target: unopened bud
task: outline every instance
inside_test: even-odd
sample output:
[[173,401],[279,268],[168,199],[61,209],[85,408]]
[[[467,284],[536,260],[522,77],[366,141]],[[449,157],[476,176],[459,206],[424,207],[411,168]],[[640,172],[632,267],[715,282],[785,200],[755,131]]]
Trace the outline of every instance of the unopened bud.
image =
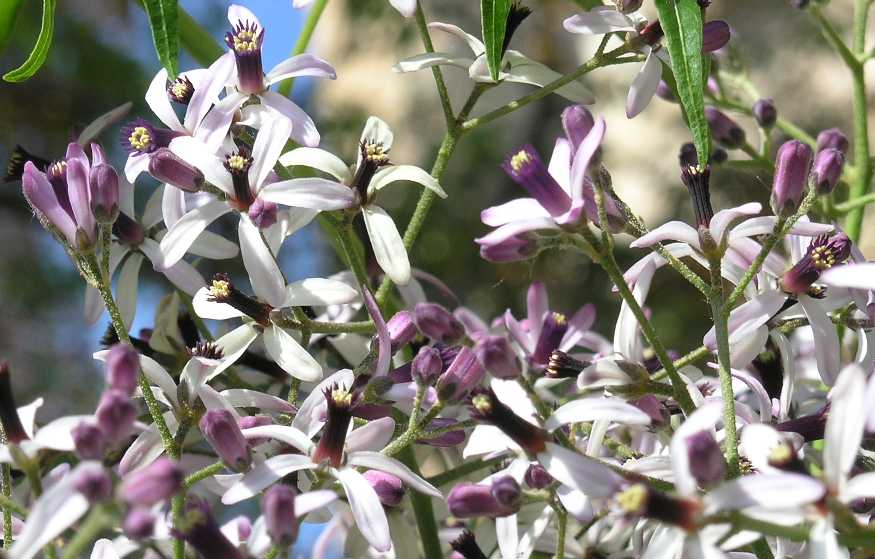
[[103,458],[106,447],[106,440],[103,431],[96,425],[89,422],[83,421],[71,430],[71,435],[73,439],[77,455],[84,460],[98,460]]
[[128,503],[137,505],[150,506],[168,499],[178,492],[182,485],[184,473],[177,463],[167,458],[159,458],[146,467],[129,474],[124,478],[121,488],[121,496]]
[[465,483],[456,484],[447,496],[447,503],[450,513],[458,518],[490,517],[494,518],[508,516],[515,513],[519,510],[519,506],[509,506],[502,503],[493,495],[492,486],[483,484]]
[[97,464],[81,465],[73,478],[73,487],[80,493],[85,496],[90,503],[96,503],[108,499],[112,492],[112,480],[106,470],[101,466]]
[[131,434],[137,415],[137,408],[126,393],[111,389],[105,391],[95,412],[95,418],[97,425],[104,434],[109,442],[113,444],[120,442]]
[[719,446],[711,433],[703,431],[688,437],[685,442],[689,460],[689,468],[692,475],[701,486],[708,487],[723,479],[725,468],[724,458]]
[[431,385],[436,380],[443,370],[443,362],[439,351],[433,347],[427,346],[422,346],[411,364],[411,373],[418,382],[425,385]]
[[114,222],[119,212],[119,179],[116,170],[108,164],[97,164],[90,169],[89,182],[91,210],[98,222],[104,224],[110,224]]
[[845,161],[845,154],[836,148],[827,148],[816,153],[810,176],[810,180],[811,184],[818,194],[823,195],[831,193],[835,188],[839,181],[843,172]]
[[752,107],[752,112],[759,126],[765,129],[770,129],[776,123],[777,117],[777,111],[773,99],[758,99]]
[[247,471],[251,463],[251,456],[248,443],[244,436],[235,418],[229,411],[222,409],[214,409],[206,412],[202,417],[199,423],[200,428],[204,436],[216,453],[228,467],[237,471]]
[[287,547],[297,540],[299,526],[295,509],[295,501],[296,493],[294,489],[287,485],[277,484],[268,489],[262,501],[262,511],[264,515],[265,523],[268,533],[275,544]]
[[549,486],[554,480],[544,467],[537,463],[533,463],[528,468],[524,476],[525,483],[532,489],[543,489]]
[[106,360],[106,365],[107,383],[110,388],[131,396],[133,395],[138,385],[138,378],[140,366],[140,358],[138,352],[130,345],[122,343],[118,343],[110,348]]
[[159,181],[169,184],[184,191],[193,192],[199,191],[204,182],[204,176],[200,171],[179,157],[167,148],[159,148],[150,158],[148,170],[151,175]]
[[465,346],[460,351],[444,373],[439,377],[436,388],[440,399],[449,402],[455,402],[460,400],[482,381],[485,373],[484,369],[471,349]]
[[500,378],[518,378],[522,371],[520,363],[509,341],[504,336],[484,336],[478,339],[474,347],[474,352],[480,362],[493,377]]
[[798,209],[804,193],[812,160],[812,150],[808,145],[797,140],[790,140],[780,147],[777,154],[771,201],[773,210],[776,215],[793,213]]
[[377,494],[382,504],[387,507],[397,507],[403,498],[405,493],[405,489],[403,484],[400,479],[393,475],[377,470],[368,470],[362,474]]
[[846,135],[838,128],[832,128],[821,131],[817,137],[817,150],[822,151],[828,148],[834,148],[846,155],[849,147],[849,141]]
[[156,518],[147,508],[137,507],[131,510],[126,516],[123,522],[122,529],[125,535],[134,540],[141,540],[149,538],[153,535]]
[[389,319],[387,326],[392,343],[392,348],[393,352],[410,343],[417,336],[417,329],[414,323],[413,314],[409,311],[403,310],[398,312]]
[[414,319],[417,327],[424,335],[434,340],[446,343],[451,343],[462,337],[465,333],[463,325],[446,309],[440,305],[432,303],[418,303],[414,309]]
[[703,43],[702,52],[707,53],[717,51],[728,43],[731,37],[731,31],[727,22],[720,20],[713,20],[704,24],[703,29]]
[[705,108],[705,117],[709,124],[712,136],[716,142],[729,149],[734,149],[740,147],[745,141],[745,132],[734,120],[718,109],[709,106]]

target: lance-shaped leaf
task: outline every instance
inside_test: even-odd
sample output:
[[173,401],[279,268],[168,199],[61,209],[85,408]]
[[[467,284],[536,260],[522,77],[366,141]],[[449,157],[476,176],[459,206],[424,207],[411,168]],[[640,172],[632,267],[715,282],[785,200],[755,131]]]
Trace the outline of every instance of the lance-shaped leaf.
[[503,54],[507,20],[510,9],[511,0],[481,0],[481,11],[482,33],[486,51],[487,62],[491,78],[496,81],[498,80]]
[[20,9],[23,4],[23,0],[6,0],[0,7],[0,53],[2,53],[11,38]]
[[51,45],[54,27],[54,15],[56,4],[56,0],[43,0],[43,11],[40,32],[34,47],[27,59],[20,67],[5,74],[2,78],[8,82],[21,82],[26,80],[33,76],[36,72],[44,63]]
[[678,95],[685,112],[689,128],[701,162],[707,162],[710,154],[710,130],[704,114],[703,75],[704,70],[702,48],[702,21],[701,8],[696,0],[656,0],[660,23],[664,32],[671,58]]
[[177,0],[143,0],[143,5],[150,21],[154,43],[159,60],[166,69],[170,79],[174,79],[178,71],[179,38],[178,25],[178,14],[179,10]]

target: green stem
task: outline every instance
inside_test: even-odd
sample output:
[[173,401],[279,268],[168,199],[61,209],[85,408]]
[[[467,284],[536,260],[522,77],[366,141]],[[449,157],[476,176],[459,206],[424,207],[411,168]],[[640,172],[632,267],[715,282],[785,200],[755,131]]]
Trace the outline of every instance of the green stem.
[[[304,26],[292,51],[292,57],[305,53],[317,25],[327,5],[328,0],[316,0],[312,6],[305,21]],[[278,94],[288,97],[292,90],[294,82],[294,78],[289,78],[281,83],[278,89]]]
[[564,559],[565,555],[567,522],[567,512],[559,507],[555,507],[557,508],[556,512],[558,517],[557,539],[555,559]]
[[[856,66],[848,65],[852,73],[853,85],[854,157],[855,175],[850,188],[849,200],[853,201],[865,195],[869,190],[873,173],[872,161],[870,155],[868,111],[865,75],[863,64],[859,62]],[[854,30],[853,49],[856,56],[862,58],[866,50],[865,39],[868,14],[871,3],[867,0],[854,0]],[[857,206],[849,212],[845,229],[852,241],[856,243],[860,240],[865,206]]]
[[[441,549],[436,520],[430,498],[413,490],[410,494],[410,499],[416,520],[423,549],[425,559],[440,559],[443,555]],[[420,475],[413,447],[408,446],[402,449],[399,457],[415,474]]]
[[76,559],[83,556],[100,534],[111,526],[112,517],[103,506],[98,506],[93,508],[86,518],[75,532],[75,536],[73,538],[65,548],[62,559]]
[[[0,495],[0,506],[9,511],[11,516],[12,511],[23,518],[27,515],[27,510],[23,507],[14,501],[10,496],[4,495]],[[11,525],[10,530],[11,532]]]
[[364,287],[368,287],[369,285],[365,264],[359,256],[359,254],[354,248],[353,240],[355,237],[355,231],[352,224],[352,220],[348,219],[341,227],[338,227],[338,238],[342,249],[346,255],[349,264],[359,284]]
[[222,462],[216,462],[197,471],[187,476],[183,483],[183,488],[188,489],[200,481],[217,474],[223,471],[225,467]]
[[445,402],[438,400],[416,424],[411,423],[407,430],[400,436],[384,448],[381,453],[388,456],[392,456],[401,453],[401,451],[409,446],[419,438],[422,428],[430,424],[444,408]]
[[438,474],[427,479],[428,482],[438,487],[465,477],[473,473],[499,464],[504,461],[505,456],[499,456],[489,459],[480,459],[464,462],[457,467]]
[[[11,497],[12,485],[11,472],[11,468],[9,464],[4,463],[2,466],[2,500],[3,512],[4,548],[8,549],[12,544],[13,537],[12,530],[12,512],[18,512],[22,517],[25,511],[14,502]],[[5,435],[3,439],[5,444]]]
[[[454,117],[454,113],[446,84],[443,77],[442,71],[439,66],[433,66],[432,71],[446,121],[448,131],[455,127]],[[417,28],[426,52],[433,53],[434,49],[425,15],[420,2],[417,2],[415,17]]]
[[728,312],[725,312],[723,282],[721,270],[721,257],[717,256],[709,258],[711,277],[711,295],[710,300],[717,341],[717,348],[719,369],[718,370],[723,400],[723,410],[726,460],[728,465],[727,472],[727,477],[731,479],[740,475],[734,394],[732,382],[729,343],[728,320]]
[[833,209],[840,213],[847,213],[858,208],[861,208],[871,203],[875,202],[875,193],[870,193],[863,196],[852,199],[840,204],[836,204]]
[[[343,323],[339,323],[309,320],[306,324],[307,329],[312,333],[327,333],[331,334],[348,333],[356,333],[371,334],[375,332],[375,327],[372,321],[359,321]],[[284,328],[301,329],[304,325],[301,321],[294,319],[280,318],[273,320],[275,324]]]

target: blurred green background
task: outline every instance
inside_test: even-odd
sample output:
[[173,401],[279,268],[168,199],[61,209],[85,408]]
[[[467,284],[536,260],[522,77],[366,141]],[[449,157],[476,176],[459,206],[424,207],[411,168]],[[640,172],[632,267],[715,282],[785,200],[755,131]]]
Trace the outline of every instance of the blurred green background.
[[[553,309],[569,312],[590,301],[598,307],[598,329],[610,339],[619,304],[603,274],[578,254],[550,253],[531,263],[496,265],[482,261],[472,240],[487,231],[478,218],[481,209],[522,195],[498,166],[507,152],[529,141],[547,157],[560,130],[559,115],[568,102],[554,95],[464,137],[442,182],[451,198],[436,204],[412,256],[414,266],[443,278],[465,304],[490,319],[508,308],[523,313],[526,287],[535,278],[549,285]],[[90,357],[108,323],[105,316],[95,328],[84,327],[81,310],[84,286],[63,253],[33,218],[21,195],[19,182],[0,186],[0,357],[11,361],[20,404],[42,394],[50,405],[40,418],[91,410],[99,394],[101,372]],[[8,154],[16,144],[49,159],[63,154],[71,129],[128,100],[134,101],[133,114],[152,118],[141,97],[158,67],[145,16],[133,1],[64,0],[57,9],[55,39],[46,65],[29,82],[0,85],[0,153]],[[339,80],[320,84],[299,80],[294,96],[318,122],[325,147],[348,159],[353,157],[363,121],[372,113],[386,120],[397,133],[393,161],[430,167],[444,127],[430,72],[401,75],[390,70],[396,60],[422,51],[413,23],[401,19],[385,0],[331,0],[309,50],[337,66]],[[708,18],[724,18],[733,26],[733,43],[751,66],[751,79],[766,96],[774,97],[780,113],[812,131],[835,125],[848,129],[848,78],[805,15],[781,0],[715,0]],[[645,113],[630,122],[623,113],[626,91],[636,69],[633,65],[595,72],[586,79],[600,101],[591,109],[608,120],[605,160],[618,192],[652,227],[672,218],[691,219],[686,191],[678,179],[676,152],[687,137],[676,106],[656,98]],[[593,43],[562,31],[561,22],[575,11],[575,3],[565,0],[526,0],[535,12],[515,37],[512,46],[560,71],[571,71],[595,49]],[[708,325],[707,308],[699,295],[666,270],[656,276],[648,302],[667,345],[682,352],[697,346]],[[340,264],[314,224],[287,241],[280,262],[290,279],[337,272]],[[243,0],[266,24],[265,65],[268,69],[292,49],[304,15],[292,9],[289,0]],[[770,176],[716,169],[712,189],[716,209],[751,199],[767,203]],[[28,54],[39,28],[40,3],[27,1],[21,11],[12,40],[0,59],[4,71],[17,66]],[[470,0],[423,0],[430,19],[455,23],[479,36],[477,3]],[[150,326],[155,303],[169,287],[147,264],[141,276],[141,303],[133,331]],[[227,2],[185,0],[181,2],[219,41],[227,28]],[[420,191],[411,187],[395,187],[381,199],[401,226],[406,223]],[[475,110],[475,115],[526,93],[531,87],[506,85],[488,93]],[[457,108],[471,87],[465,72],[451,68],[445,71]],[[850,0],[834,1],[828,10],[840,29],[847,29]],[[119,167],[124,163],[115,128],[100,138]],[[623,237],[618,248],[621,264],[630,265],[644,253],[625,248],[630,238]],[[463,52],[451,38],[435,34],[437,49]],[[218,270],[240,274],[240,268],[212,262],[203,268],[205,277]],[[155,183],[144,177],[136,185],[141,205]],[[180,66],[184,70],[198,66],[184,53]],[[742,120],[755,144],[755,129]],[[644,13],[654,13],[646,0]]]

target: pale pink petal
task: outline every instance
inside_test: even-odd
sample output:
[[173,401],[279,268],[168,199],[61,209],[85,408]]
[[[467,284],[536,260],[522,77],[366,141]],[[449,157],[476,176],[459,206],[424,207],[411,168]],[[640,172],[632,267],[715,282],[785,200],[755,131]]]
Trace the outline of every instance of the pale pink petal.
[[589,11],[573,15],[563,21],[564,30],[574,33],[592,35],[599,35],[616,32],[636,30],[634,21],[611,6],[597,6]]
[[148,87],[145,97],[146,102],[154,113],[169,129],[179,132],[185,132],[185,129],[180,122],[170,102],[167,92],[167,81],[168,77],[166,69],[162,68],[155,76]]
[[189,248],[206,228],[210,224],[223,215],[230,212],[231,208],[224,201],[216,200],[194,209],[185,214],[167,233],[161,240],[160,248],[164,258],[160,266],[166,268],[178,262],[185,254]]
[[631,242],[629,247],[636,248],[649,247],[659,242],[663,242],[667,240],[675,240],[680,241],[700,251],[698,232],[688,224],[678,221],[672,221],[662,225]]
[[[503,81],[543,87],[565,76],[555,71],[545,65],[530,59],[519,52],[514,50],[509,50],[505,52],[504,63],[510,67],[501,78]],[[595,103],[595,98],[593,94],[580,79],[576,79],[556,89],[555,93],[574,103],[587,105]]]
[[739,220],[745,217],[758,214],[762,209],[761,203],[751,202],[732,208],[721,210],[714,214],[710,222],[709,229],[715,241],[720,245],[724,240],[724,236],[731,227]]
[[[219,151],[227,137],[228,131],[241,105],[248,100],[248,96],[236,92],[225,97],[211,108],[195,131],[194,137],[205,145],[213,152]],[[254,105],[255,108],[261,108],[260,105]],[[238,124],[244,124],[241,120]]]
[[260,199],[292,207],[305,208],[323,211],[333,211],[353,207],[357,202],[357,195],[355,190],[336,182],[320,178],[298,178],[270,184],[264,187],[259,194]]
[[324,407],[325,403],[324,391],[331,386],[336,384],[349,388],[353,381],[353,372],[348,369],[343,369],[325,378],[311,390],[300,406],[298,412],[292,421],[292,427],[305,433],[309,437],[314,436],[324,423],[318,418],[318,410]]
[[835,327],[827,314],[821,302],[806,295],[800,295],[798,299],[801,307],[807,317],[814,336],[815,354],[818,370],[823,381],[830,386],[834,384],[839,373],[841,365],[841,347]]
[[121,268],[117,282],[116,289],[116,302],[123,319],[125,325],[130,328],[134,320],[137,307],[137,298],[140,269],[143,261],[143,256],[138,253],[130,253]]
[[279,161],[284,167],[305,166],[320,170],[331,175],[341,183],[346,184],[350,183],[352,178],[349,167],[339,158],[330,152],[317,148],[301,147],[288,152],[280,156]]
[[660,82],[662,71],[662,63],[651,49],[644,63],[641,67],[633,80],[628,93],[626,103],[626,112],[627,118],[633,118],[639,114],[648,106],[654,95]]
[[533,340],[537,340],[540,334],[544,319],[549,310],[549,303],[547,289],[545,285],[541,282],[533,282],[530,286],[527,292],[527,315],[529,330],[529,335]]
[[[777,313],[786,301],[787,295],[778,290],[768,290],[731,311],[728,323],[728,328],[731,336],[741,336],[753,331],[763,325]],[[703,339],[703,344],[710,349],[716,349],[716,330],[712,327]]]
[[514,221],[501,226],[484,236],[476,239],[475,242],[481,245],[489,246],[506,240],[512,237],[528,232],[540,230],[553,230],[558,229],[558,226],[552,218],[546,217],[536,217],[523,220]]
[[737,510],[753,507],[780,509],[795,507],[816,502],[824,496],[825,489],[822,483],[808,475],[786,472],[779,473],[747,475],[725,483],[710,492],[707,498],[707,510],[711,512],[729,510]]
[[463,31],[462,29],[455,25],[438,22],[431,22],[428,26],[429,28],[447,33],[453,35],[466,42],[473,53],[475,57],[479,57],[485,53],[485,45],[476,37]]
[[599,397],[573,400],[561,406],[553,412],[545,424],[547,430],[552,431],[563,425],[603,420],[630,425],[650,425],[650,417],[640,409],[617,398]]
[[269,86],[285,79],[296,77],[313,77],[331,79],[336,79],[336,71],[327,61],[306,53],[285,59],[279,63],[266,74],[265,79],[266,85]]
[[593,459],[548,441],[546,450],[538,455],[539,461],[551,475],[564,485],[578,490],[590,497],[602,498],[611,496],[620,488],[623,482],[623,478],[606,466]]
[[317,490],[300,494],[295,497],[295,515],[300,518],[314,511],[325,507],[329,504],[337,500],[338,496],[334,491],[326,490]]
[[368,187],[369,194],[375,192],[396,181],[406,181],[419,184],[432,191],[443,199],[448,196],[441,187],[437,180],[424,170],[418,167],[411,165],[396,165],[384,168],[377,172],[372,179]]
[[311,147],[315,147],[319,145],[320,141],[320,135],[312,119],[299,106],[289,99],[275,92],[268,90],[259,94],[263,104],[276,112],[276,113],[285,117],[291,122],[292,126],[290,138],[300,145]]
[[[627,302],[623,300],[615,327],[613,341],[614,350],[627,359],[638,360],[643,356],[643,341],[639,333],[639,326],[638,321]],[[651,282],[655,272],[655,266],[651,263],[643,269],[632,289],[634,298],[642,306],[648,294]]]
[[462,57],[457,57],[449,53],[443,52],[428,52],[402,59],[392,67],[393,71],[403,73],[412,72],[436,66],[445,65],[455,66],[463,69],[467,69],[474,63],[473,59]]
[[385,552],[391,549],[392,543],[387,519],[381,503],[375,491],[363,475],[351,468],[345,468],[340,470],[336,470],[334,474],[343,486],[358,528],[368,543],[378,551]]
[[825,271],[820,277],[820,281],[828,285],[850,288],[868,290],[875,290],[875,262],[865,262],[865,263],[841,265],[833,267]]
[[571,198],[578,201],[584,197],[584,185],[588,168],[606,133],[606,124],[604,119],[600,117],[592,128],[580,144],[574,154],[571,169]]
[[248,215],[241,213],[238,227],[241,255],[253,290],[258,297],[274,307],[281,307],[286,297],[284,277],[273,255],[265,243],[260,231],[252,222]]
[[322,379],[322,367],[292,336],[276,325],[272,325],[264,331],[263,339],[266,349],[275,362],[289,374],[306,382],[314,382]]
[[291,132],[291,123],[283,119],[275,119],[267,123],[258,130],[252,149],[252,155],[253,162],[248,171],[248,178],[250,187],[256,195],[267,176],[272,172]]
[[349,455],[348,462],[349,465],[379,470],[394,475],[400,479],[411,488],[423,494],[442,499],[443,497],[440,491],[412,471],[406,466],[400,462],[394,459],[377,452],[363,451],[359,451]]
[[406,285],[411,280],[411,271],[407,252],[403,241],[393,220],[385,210],[373,204],[362,207],[362,213],[376,261],[390,279],[397,284]]
[[385,417],[371,421],[366,424],[351,431],[346,438],[345,451],[349,454],[362,451],[378,451],[385,447],[391,439],[395,428],[395,421],[390,417]]
[[857,364],[849,364],[842,370],[830,395],[831,404],[824,433],[823,466],[824,475],[834,490],[841,494],[849,472],[855,461],[863,435],[866,411],[865,406],[866,380],[864,371]]
[[[272,457],[254,467],[222,495],[222,503],[228,505],[237,503],[257,495],[263,490],[287,475],[294,472],[315,467],[308,456],[293,454],[286,454]],[[245,434],[261,427],[244,430]]]
[[[224,115],[232,114],[233,110],[229,111],[228,106],[236,101],[237,106],[243,102],[238,100],[236,95],[226,97],[220,102],[218,98],[221,91],[230,81],[236,69],[234,53],[229,51],[224,54],[211,64],[200,83],[196,84],[194,92],[187,108],[184,123],[185,127],[189,132],[203,138],[213,131],[219,128],[214,125],[222,119],[214,120],[214,124],[208,125],[206,116],[217,109]],[[230,118],[224,126],[224,133],[230,123]],[[234,101],[228,101],[229,97]],[[213,145],[210,141],[206,143]],[[210,118],[215,119],[216,115]]]
[[594,323],[596,315],[596,310],[594,305],[590,303],[580,308],[568,321],[568,328],[561,342],[559,349],[563,351],[567,351],[573,348],[582,339],[589,333],[588,331]]

